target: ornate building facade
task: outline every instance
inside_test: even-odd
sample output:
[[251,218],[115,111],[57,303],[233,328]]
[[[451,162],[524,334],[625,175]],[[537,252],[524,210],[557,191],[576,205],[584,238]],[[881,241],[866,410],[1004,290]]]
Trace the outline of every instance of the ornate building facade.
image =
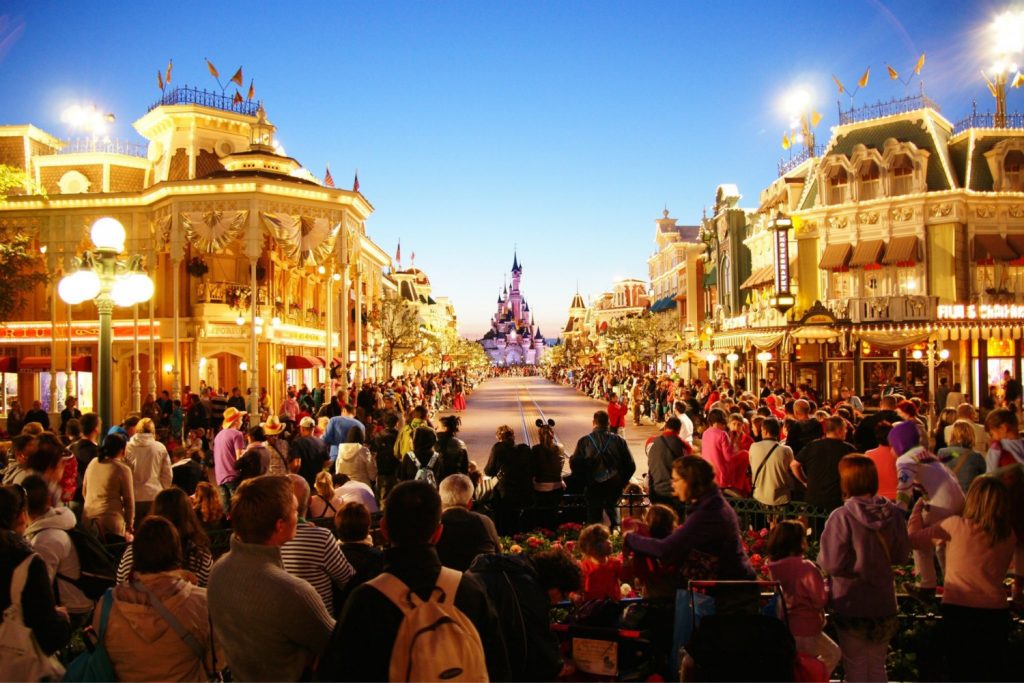
[[516,253],[511,270],[511,290],[507,284],[497,298],[497,310],[491,321],[491,328],[479,342],[491,359],[492,364],[500,366],[527,365],[535,365],[539,363],[548,347],[539,327],[535,325],[529,306],[520,289],[522,268]]

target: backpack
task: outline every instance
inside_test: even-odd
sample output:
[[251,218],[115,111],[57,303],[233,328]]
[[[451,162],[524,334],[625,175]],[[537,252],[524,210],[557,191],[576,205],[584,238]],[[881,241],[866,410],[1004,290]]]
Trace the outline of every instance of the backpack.
[[[426,465],[418,464],[418,468],[414,480],[419,481],[425,481],[436,489],[437,484],[433,469],[440,455],[435,452]],[[416,458],[416,462],[419,463],[419,459],[414,455],[411,457]]]
[[92,600],[97,600],[116,584],[118,561],[106,548],[97,536],[85,529],[78,526],[66,531],[75,549],[81,568],[79,579],[75,579],[63,574],[58,574],[57,577],[74,585]]
[[55,656],[48,656],[41,649],[31,629],[25,625],[22,609],[22,594],[28,577],[29,565],[36,554],[29,554],[14,570],[10,585],[10,596],[11,604],[3,611],[3,620],[0,624],[0,680],[11,681],[34,681],[59,678],[65,670]]
[[109,614],[113,601],[113,590],[105,592],[101,605],[101,614],[98,632],[95,636],[95,643],[91,643],[87,640],[87,649],[71,662],[64,676],[63,681],[83,682],[110,681],[118,680],[111,660],[105,645],[105,635]]
[[593,445],[595,452],[591,474],[592,480],[597,483],[605,483],[618,475],[614,454],[610,453],[609,450],[613,440],[618,437],[614,434],[606,433],[603,443],[599,446],[597,440],[592,434],[586,435]]
[[424,602],[398,578],[388,573],[382,573],[367,583],[391,601],[404,615],[395,638],[390,660],[389,681],[489,681],[482,643],[477,629],[465,614],[454,605],[455,596],[463,573],[443,567],[429,599]]

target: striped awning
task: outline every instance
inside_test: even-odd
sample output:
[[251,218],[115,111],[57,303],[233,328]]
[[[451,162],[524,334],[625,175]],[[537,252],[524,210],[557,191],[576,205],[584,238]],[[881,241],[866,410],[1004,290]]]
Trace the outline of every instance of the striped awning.
[[894,237],[888,244],[882,263],[886,265],[893,265],[910,262],[916,262],[919,258],[919,239],[915,236],[901,236],[899,237]]
[[846,267],[850,260],[852,249],[850,244],[832,244],[826,246],[825,250],[819,263],[819,268],[825,270],[832,270]]
[[862,240],[856,247],[848,265],[851,267],[861,267],[878,263],[883,251],[885,244],[883,240]]
[[311,369],[324,367],[325,365],[322,359],[314,356],[291,355],[286,356],[285,368],[289,370],[300,369]]
[[774,266],[768,266],[756,270],[741,284],[740,288],[743,289],[751,288],[774,282]]
[[[979,261],[991,259],[998,261],[1008,261],[1015,260],[1019,255],[1012,249],[1007,240],[996,234],[977,234],[974,239],[975,259]],[[1012,237],[1020,237],[1024,238],[1024,236],[1013,235]]]

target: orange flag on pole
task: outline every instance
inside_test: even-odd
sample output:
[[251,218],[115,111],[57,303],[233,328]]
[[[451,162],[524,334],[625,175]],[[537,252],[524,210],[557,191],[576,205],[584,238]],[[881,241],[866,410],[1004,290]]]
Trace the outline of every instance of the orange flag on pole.
[[165,82],[169,85],[171,82],[173,60],[169,60],[166,72]]
[[838,94],[843,94],[845,91],[845,87],[837,77],[833,73],[832,78],[836,85],[838,89]]
[[248,101],[252,101],[254,97],[255,93],[254,86],[254,81],[251,79],[250,84],[248,91],[247,98]]
[[235,95],[234,95],[232,103],[234,105],[242,104],[244,100],[240,92],[236,89]]
[[157,73],[158,77],[158,87],[163,91],[165,87],[164,82],[161,71],[159,69]]
[[242,67],[239,68],[230,80],[239,86],[244,86],[244,80],[243,76]]
[[919,75],[925,63],[925,53],[922,53],[918,60],[914,70],[915,74]]
[[899,80],[899,75],[897,71],[891,66],[887,64],[886,67],[889,75],[892,80]]
[[219,72],[211,61],[206,57],[206,62],[210,73],[215,79],[219,79]]
[[868,67],[861,78],[858,82],[858,87],[863,88],[867,86],[869,80],[870,72],[870,67]]

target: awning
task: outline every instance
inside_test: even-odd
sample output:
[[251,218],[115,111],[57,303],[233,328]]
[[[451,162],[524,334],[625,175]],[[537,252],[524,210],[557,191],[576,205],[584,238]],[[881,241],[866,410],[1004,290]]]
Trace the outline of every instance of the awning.
[[324,362],[319,358],[314,356],[288,355],[286,357],[285,368],[289,370],[300,369],[311,369],[325,367]]
[[755,270],[741,285],[741,289],[751,288],[763,285],[774,281],[774,266],[769,266]]
[[650,306],[650,311],[654,313],[672,309],[676,307],[676,302],[673,295],[670,295],[659,299]]
[[850,244],[833,244],[827,245],[819,264],[819,268],[825,270],[832,270],[846,267],[850,259],[852,249]]
[[884,257],[882,263],[886,265],[895,265],[900,263],[913,262],[919,260],[919,239],[915,236],[900,236],[892,239],[889,243]]
[[1007,241],[1011,249],[1015,251],[1018,257],[1024,257],[1024,234],[1012,233],[1007,236]]
[[791,332],[791,337],[802,342],[820,343],[824,343],[838,339],[840,332],[834,328],[821,326],[808,325],[796,329]]
[[[17,364],[18,368],[22,371],[49,371],[51,368],[51,356],[29,356],[21,359]],[[71,370],[77,372],[93,372],[92,356],[74,356],[71,360]],[[55,368],[58,371],[63,371],[67,367],[62,365]]]
[[18,359],[14,356],[4,356],[0,358],[0,372],[17,372],[18,366]]
[[864,240],[859,243],[854,250],[853,255],[848,265],[851,267],[862,267],[866,265],[877,264],[882,254],[885,244],[883,240]]
[[705,287],[717,284],[717,268],[709,273],[705,272],[703,276],[702,283]]
[[[1010,246],[1007,239],[995,234],[977,234],[974,239],[975,259],[979,261],[991,259],[999,261],[1009,261],[1014,260],[1018,257],[1016,252]],[[1019,237],[1024,238],[1024,235],[1014,235],[1010,237]]]

